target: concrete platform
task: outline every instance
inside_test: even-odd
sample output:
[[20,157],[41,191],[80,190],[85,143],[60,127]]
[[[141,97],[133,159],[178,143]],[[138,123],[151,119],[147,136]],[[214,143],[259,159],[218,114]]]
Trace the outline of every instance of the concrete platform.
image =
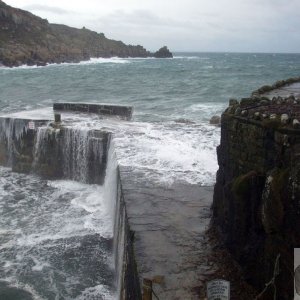
[[145,278],[160,282],[153,284],[153,289],[160,299],[200,299],[195,289],[201,285],[200,278],[205,282],[206,276],[215,272],[217,267],[206,259],[211,250],[206,237],[206,232],[210,221],[212,196],[213,188],[178,183],[168,187],[158,186],[149,181],[143,176],[143,172],[134,172],[129,168],[120,167],[120,174],[130,230],[134,232],[134,249],[137,265],[137,269],[140,279]]
[[271,98],[280,96],[281,97],[287,97],[291,95],[293,95],[297,98],[300,98],[300,82],[296,82],[289,85],[286,85],[279,88],[273,90],[269,92],[263,93],[262,96],[266,96]]

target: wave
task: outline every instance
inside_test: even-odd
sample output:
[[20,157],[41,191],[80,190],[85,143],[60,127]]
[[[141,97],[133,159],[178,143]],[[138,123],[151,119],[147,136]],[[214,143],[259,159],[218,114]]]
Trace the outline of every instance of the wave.
[[89,60],[77,62],[52,63],[48,63],[44,66],[39,66],[35,65],[31,66],[25,64],[20,66],[9,67],[3,66],[0,67],[0,70],[10,70],[31,69],[38,69],[48,67],[70,66],[76,65],[76,66],[80,65],[84,65],[105,64],[125,64],[130,63],[131,58],[126,59],[117,57],[113,57],[111,58],[90,58]]

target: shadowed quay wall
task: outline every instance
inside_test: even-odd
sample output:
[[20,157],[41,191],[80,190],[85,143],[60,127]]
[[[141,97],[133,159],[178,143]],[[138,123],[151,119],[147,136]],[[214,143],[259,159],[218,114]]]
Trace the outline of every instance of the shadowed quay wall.
[[[251,98],[243,99],[239,102],[231,99],[229,106],[223,114],[221,121],[221,142],[217,150],[219,167],[214,191],[213,212],[213,225],[217,227],[226,245],[242,267],[246,280],[261,291],[265,288],[265,284],[271,280],[273,276],[276,258],[280,255],[279,262],[279,274],[276,278],[275,282],[277,293],[277,299],[293,299],[293,247],[300,247],[300,131],[299,127],[300,107],[300,100],[292,96],[285,98],[275,96],[272,100],[256,95]],[[260,299],[273,299],[274,288],[270,286]]]

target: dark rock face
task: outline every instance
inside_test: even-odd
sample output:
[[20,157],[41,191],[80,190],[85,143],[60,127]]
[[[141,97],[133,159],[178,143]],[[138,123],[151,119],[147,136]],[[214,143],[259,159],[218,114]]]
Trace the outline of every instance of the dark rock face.
[[[50,63],[77,62],[90,59],[92,57],[147,57],[155,55],[140,46],[127,45],[120,41],[117,41],[106,38],[103,33],[98,33],[84,28],[80,29],[74,28],[68,26],[55,24],[49,24],[47,20],[38,17],[26,11],[10,7],[0,0],[0,65],[9,66],[9,67],[22,65],[22,64],[43,66]],[[171,57],[162,55],[169,54],[163,51],[161,57]]]
[[[272,279],[276,260],[279,255],[279,273],[275,281],[278,299],[293,299],[293,248],[300,248],[300,132],[293,124],[300,116],[300,105],[295,99],[292,103],[288,98],[268,100],[256,97],[242,99],[240,103],[233,102],[222,115],[221,124],[221,143],[217,149],[219,168],[214,192],[213,213],[213,224],[218,228],[222,235],[225,243],[233,255],[242,266],[245,278],[261,292],[264,288],[266,283]],[[260,299],[273,299],[273,290],[270,286]]]
[[154,53],[154,57],[157,58],[172,58],[173,56],[172,54],[167,47],[168,46],[165,46],[161,48],[156,52]]

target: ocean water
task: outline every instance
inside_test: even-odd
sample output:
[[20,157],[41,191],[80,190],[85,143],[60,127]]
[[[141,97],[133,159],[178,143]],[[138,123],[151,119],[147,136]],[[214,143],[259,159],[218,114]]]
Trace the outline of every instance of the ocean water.
[[[271,84],[278,80],[300,75],[300,54],[244,54],[222,53],[176,53],[174,59],[95,59],[78,64],[64,64],[39,67],[0,68],[0,114],[15,113],[22,116],[31,115],[31,110],[35,110],[35,117],[50,116],[52,102],[84,102],[121,104],[134,106],[134,113],[132,122],[121,122],[110,120],[98,120],[96,115],[69,121],[69,126],[83,128],[106,128],[114,133],[113,142],[119,164],[140,172],[148,179],[166,188],[171,187],[174,182],[183,181],[190,184],[213,185],[217,168],[216,150],[220,137],[220,128],[210,125],[208,120],[214,115],[220,115],[231,97],[237,98],[249,96],[252,91],[265,84]],[[104,186],[88,185],[70,180],[46,181],[32,175],[14,174],[9,168],[0,168],[0,295],[14,295],[12,299],[115,299],[115,293],[112,248],[113,233],[111,207],[106,203],[107,191]]]

